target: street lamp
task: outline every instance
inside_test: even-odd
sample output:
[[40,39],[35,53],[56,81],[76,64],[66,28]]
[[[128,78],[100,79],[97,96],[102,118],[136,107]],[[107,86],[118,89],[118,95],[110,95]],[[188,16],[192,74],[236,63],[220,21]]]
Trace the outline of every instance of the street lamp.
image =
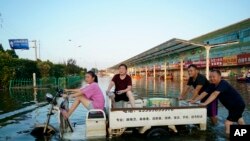
[[210,44],[212,45],[208,44],[204,44],[194,43],[187,41],[183,41],[181,42],[185,42],[192,45],[204,47],[206,50],[206,76],[208,80],[209,78],[209,62],[210,56],[209,58],[210,53],[210,49],[214,47],[221,46],[232,45],[237,44],[240,42],[237,40],[235,41],[231,41],[223,43],[215,44]]

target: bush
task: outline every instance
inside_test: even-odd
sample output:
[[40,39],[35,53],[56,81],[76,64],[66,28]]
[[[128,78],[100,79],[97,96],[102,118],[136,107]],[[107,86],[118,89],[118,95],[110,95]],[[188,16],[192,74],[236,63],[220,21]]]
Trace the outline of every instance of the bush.
[[19,59],[14,50],[10,50],[4,51],[4,50],[1,44],[0,45],[0,88],[7,88],[10,80],[15,79],[32,78],[32,73],[36,73],[37,78],[41,78],[54,77],[59,78],[57,77],[62,77],[70,75],[80,75],[84,69],[76,65],[76,61],[73,59],[69,59],[66,64],[54,64],[48,60],[46,61],[40,61],[42,60],[34,61],[26,59]]

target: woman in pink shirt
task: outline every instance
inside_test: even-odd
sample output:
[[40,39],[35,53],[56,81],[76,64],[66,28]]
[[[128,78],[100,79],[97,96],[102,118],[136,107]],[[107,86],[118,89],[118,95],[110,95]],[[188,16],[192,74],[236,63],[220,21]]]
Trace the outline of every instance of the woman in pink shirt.
[[102,92],[98,84],[97,85],[98,79],[95,73],[89,70],[85,76],[85,80],[88,85],[85,87],[78,89],[65,89],[65,92],[70,92],[74,93],[70,95],[63,94],[63,97],[75,98],[75,100],[74,102],[68,111],[61,109],[61,112],[66,119],[70,117],[70,116],[73,112],[78,106],[81,102],[88,110],[95,109],[99,109],[103,110],[104,108],[104,97]]

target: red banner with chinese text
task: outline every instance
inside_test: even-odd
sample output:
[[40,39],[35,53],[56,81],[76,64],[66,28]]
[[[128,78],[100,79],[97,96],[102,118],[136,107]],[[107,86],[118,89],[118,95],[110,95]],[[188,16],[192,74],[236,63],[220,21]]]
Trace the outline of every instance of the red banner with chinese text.
[[250,53],[245,53],[247,54],[241,54],[237,55],[237,64],[240,65],[250,64]]

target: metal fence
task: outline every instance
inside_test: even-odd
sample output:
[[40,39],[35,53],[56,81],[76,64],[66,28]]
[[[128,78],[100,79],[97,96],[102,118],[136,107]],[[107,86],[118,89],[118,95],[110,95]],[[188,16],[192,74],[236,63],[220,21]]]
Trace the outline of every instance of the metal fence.
[[[79,86],[81,84],[83,77],[79,76],[69,76],[65,77],[58,77],[60,78],[51,77],[41,78],[36,80],[36,87],[39,88],[57,88],[55,87],[64,88],[70,88]],[[9,90],[10,89],[29,89],[34,88],[33,84],[33,80],[31,79],[16,79],[14,80],[10,80]]]
[[32,79],[20,79],[16,80],[10,80],[10,84],[9,86],[10,90],[12,88],[32,88],[33,87],[33,83]]
[[69,76],[69,78],[68,76],[66,80],[67,80],[66,86],[70,88],[74,87],[78,87],[76,86],[81,85],[82,79],[80,76]]

